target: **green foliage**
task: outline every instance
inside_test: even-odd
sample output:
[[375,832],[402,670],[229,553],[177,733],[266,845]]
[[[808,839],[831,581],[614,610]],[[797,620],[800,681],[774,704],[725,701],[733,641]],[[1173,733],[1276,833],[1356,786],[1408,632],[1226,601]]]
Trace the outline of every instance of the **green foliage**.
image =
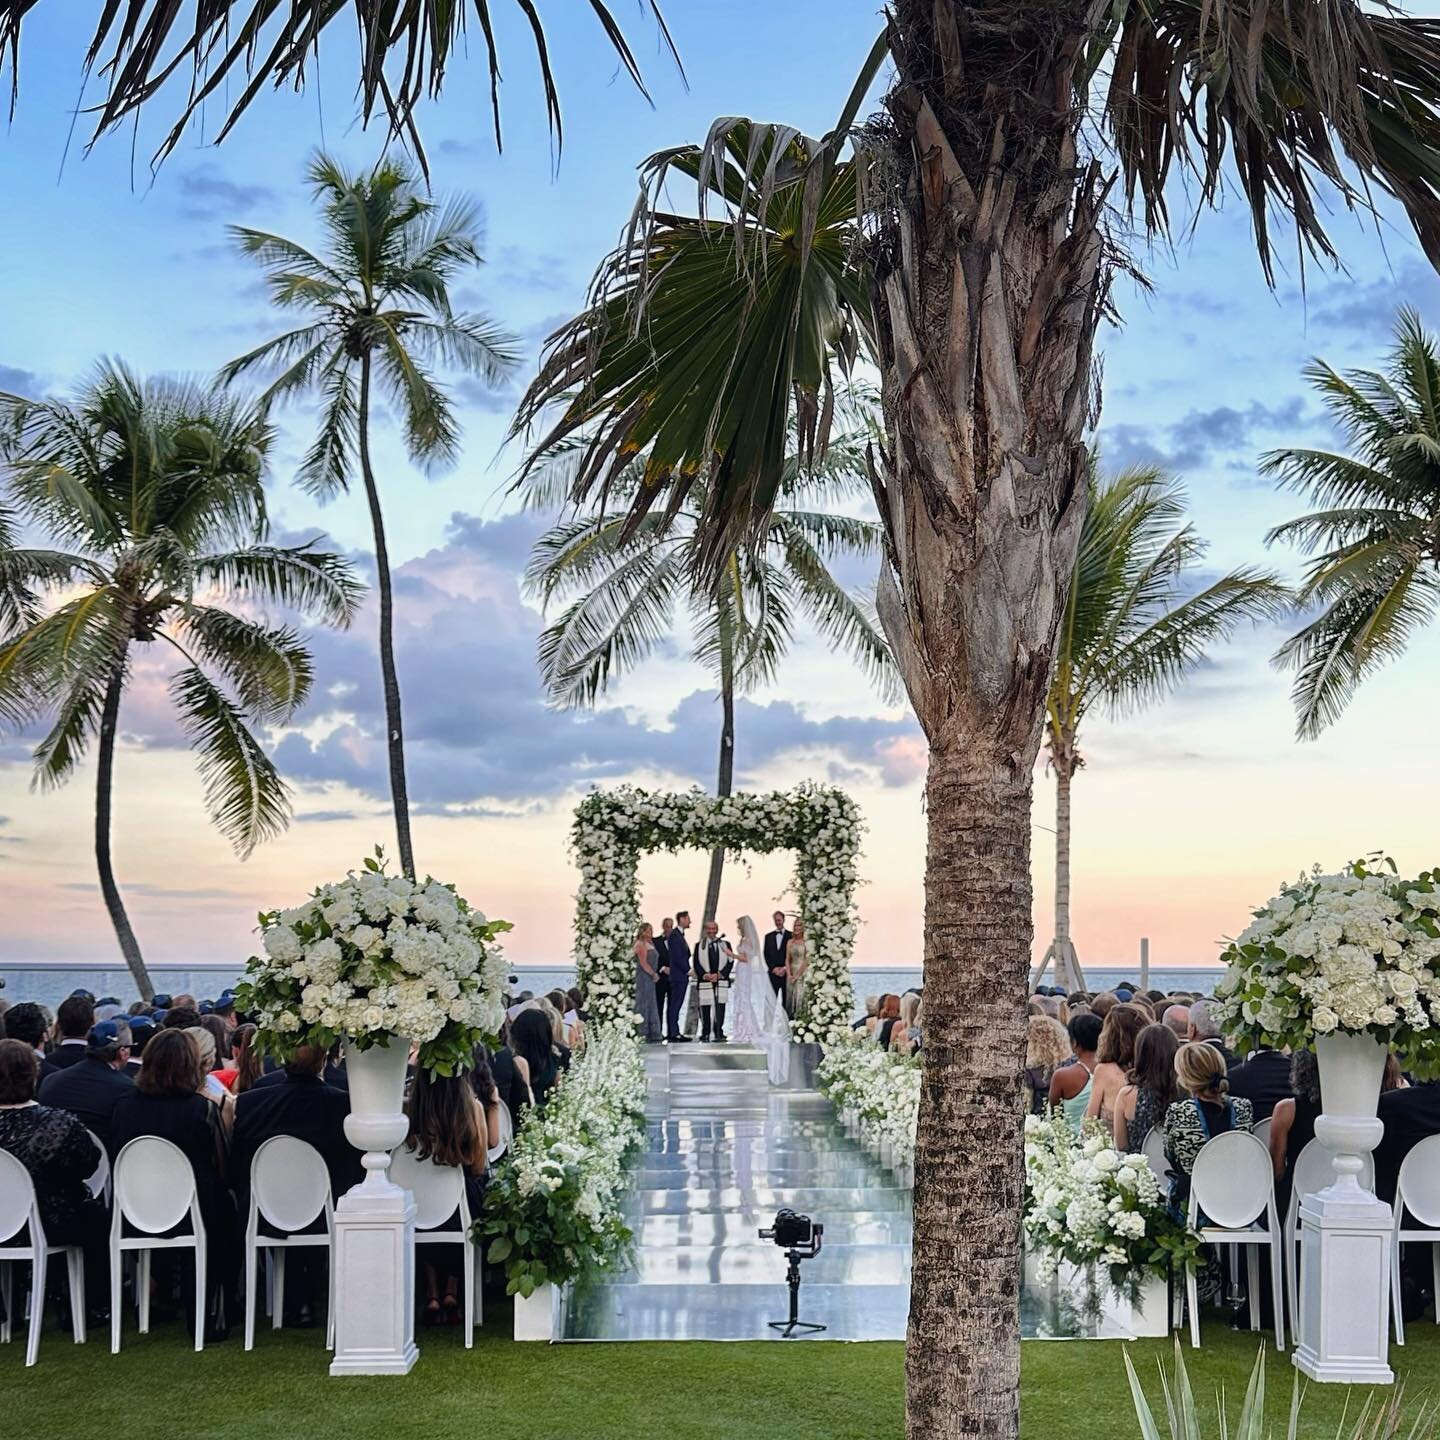
[[[0,534],[0,726],[19,728],[47,715],[54,723],[35,751],[37,782],[49,788],[67,781],[97,735],[104,693],[114,677],[127,678],[137,650],[167,646],[180,662],[170,694],[195,748],[211,817],[242,856],[286,826],[289,812],[288,790],[251,726],[286,724],[305,701],[311,684],[310,652],[293,629],[260,621],[225,605],[273,604],[296,609],[333,625],[348,625],[362,590],[345,559],[309,544],[285,548],[268,544],[263,477],[274,432],[262,408],[193,383],[139,379],[120,364],[102,364],[73,402],[0,396],[0,459],[8,501]],[[70,549],[27,549],[16,542],[21,520]]]
[[1410,640],[1440,613],[1440,358],[1416,311],[1404,307],[1397,317],[1394,346],[1384,370],[1339,373],[1317,358],[1305,373],[1354,452],[1349,454],[1306,448],[1281,448],[1262,457],[1262,472],[1305,494],[1319,509],[1272,529],[1267,541],[1287,540],[1310,557],[1299,599],[1320,612],[1279,649],[1275,662],[1295,672],[1294,696],[1299,736],[1313,739],[1338,719],[1366,678],[1404,653]]

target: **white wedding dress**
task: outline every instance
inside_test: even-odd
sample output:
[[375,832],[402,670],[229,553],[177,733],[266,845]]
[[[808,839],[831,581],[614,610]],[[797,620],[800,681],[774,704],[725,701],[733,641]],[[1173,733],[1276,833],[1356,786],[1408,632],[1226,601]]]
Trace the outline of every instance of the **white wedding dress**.
[[758,945],[743,934],[735,947],[736,964],[732,977],[729,1022],[729,1039],[733,1044],[751,1046],[759,1044],[763,1037],[763,1011],[756,1008],[757,983],[764,983],[763,964]]

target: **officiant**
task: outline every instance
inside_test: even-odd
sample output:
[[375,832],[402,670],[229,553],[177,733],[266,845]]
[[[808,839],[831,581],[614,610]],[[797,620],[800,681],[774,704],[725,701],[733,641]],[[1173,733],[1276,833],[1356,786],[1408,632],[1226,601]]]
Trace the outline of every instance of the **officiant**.
[[735,957],[729,942],[719,934],[717,921],[707,920],[702,927],[702,936],[692,955],[692,971],[698,986],[697,996],[701,1013],[702,1043],[712,1039],[718,1042],[725,1041],[724,1022],[731,974],[735,963]]

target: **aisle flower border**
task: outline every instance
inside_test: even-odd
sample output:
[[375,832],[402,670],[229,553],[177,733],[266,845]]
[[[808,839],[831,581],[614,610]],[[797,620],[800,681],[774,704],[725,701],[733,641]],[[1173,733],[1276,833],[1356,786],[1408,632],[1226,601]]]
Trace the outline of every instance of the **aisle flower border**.
[[922,1073],[920,1057],[899,1055],[850,1033],[856,1038],[844,1039],[829,1046],[816,1075],[817,1087],[830,1099],[838,1113],[851,1112],[893,1147],[896,1160],[904,1165],[914,1161]]
[[639,1042],[626,1031],[613,1027],[593,1033],[541,1110],[529,1112],[498,1165],[485,1197],[483,1214],[471,1229],[476,1242],[487,1244],[487,1259],[505,1269],[507,1294],[529,1297],[544,1284],[561,1285],[589,1271],[612,1267],[626,1255],[632,1236],[618,1209],[626,1183],[625,1159],[644,1137],[647,1076]]
[[848,1032],[853,1009],[850,963],[857,926],[854,896],[862,822],[857,805],[841,789],[806,782],[789,791],[710,796],[701,791],[653,792],[629,786],[590,793],[576,808],[571,837],[572,856],[582,876],[576,907],[574,956],[578,981],[591,1016],[602,1025],[632,1026],[634,1019],[634,939],[640,916],[637,870],[641,853],[724,846],[730,855],[791,850],[796,854],[793,887],[797,911],[807,926],[810,960],[807,1015],[792,1025],[792,1040],[827,1043]]

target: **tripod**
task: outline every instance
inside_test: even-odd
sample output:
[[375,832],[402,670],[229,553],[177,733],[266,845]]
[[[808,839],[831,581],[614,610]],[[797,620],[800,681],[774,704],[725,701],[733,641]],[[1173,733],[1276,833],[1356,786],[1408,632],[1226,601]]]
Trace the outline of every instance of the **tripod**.
[[786,1251],[788,1261],[786,1278],[789,1294],[789,1311],[787,1320],[767,1322],[769,1327],[780,1331],[782,1338],[792,1338],[797,1332],[816,1333],[824,1332],[828,1328],[822,1324],[801,1321],[798,1317],[799,1293],[801,1281],[800,1261],[805,1258],[812,1258],[821,1250],[818,1236],[807,1252],[793,1247]]

